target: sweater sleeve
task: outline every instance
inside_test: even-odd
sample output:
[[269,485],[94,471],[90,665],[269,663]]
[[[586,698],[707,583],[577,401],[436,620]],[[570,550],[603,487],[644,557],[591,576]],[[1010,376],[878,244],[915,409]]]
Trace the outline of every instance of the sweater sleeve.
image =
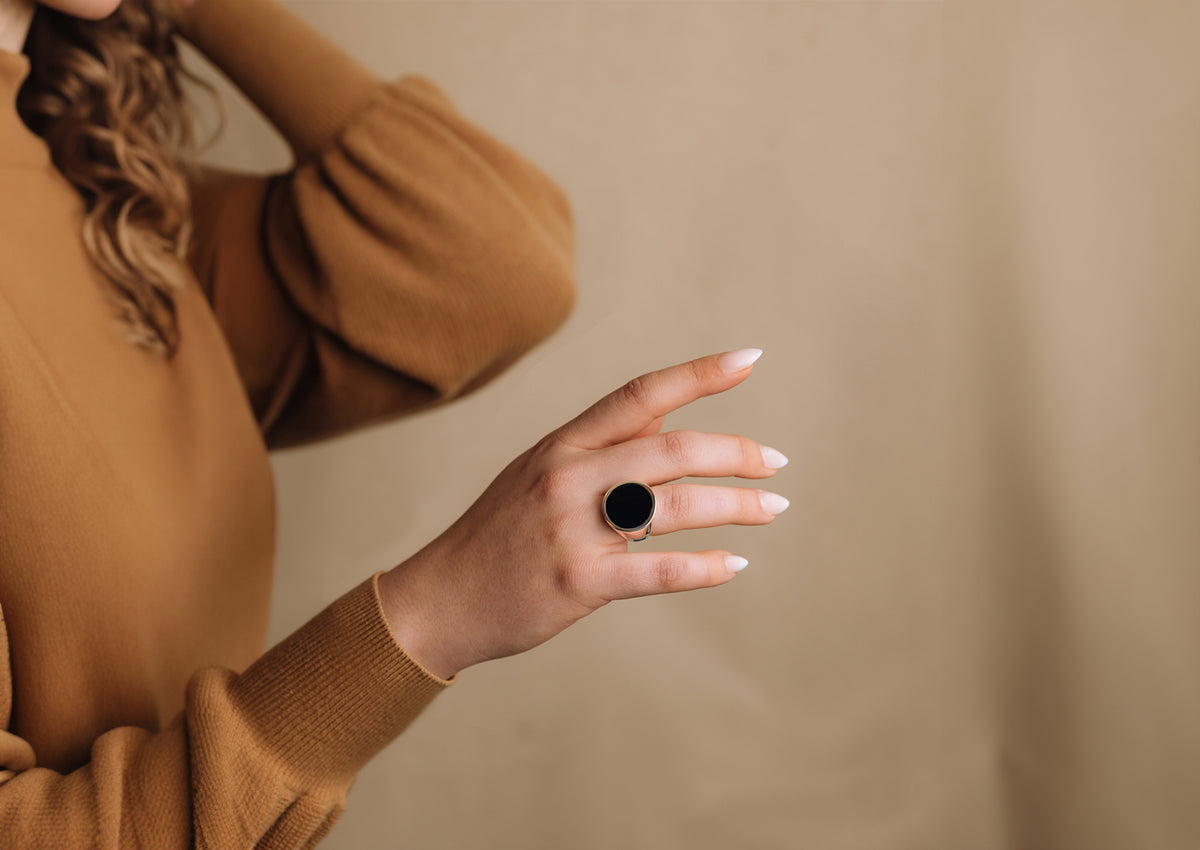
[[[448,684],[417,665],[396,643],[379,608],[377,574],[349,591],[239,674],[223,668],[204,668],[193,675],[186,689],[186,708],[160,732],[127,726],[113,729],[94,740],[88,763],[67,775],[34,765],[34,754],[27,741],[0,730],[0,845],[7,850],[79,848],[186,848],[286,850],[312,847],[338,819],[355,774],[392,739]],[[0,720],[6,720],[12,703],[7,651],[0,660]],[[0,650],[5,630],[0,619]]]
[[285,172],[260,175],[196,166],[190,179],[196,224],[190,262],[224,332],[269,448],[310,442],[460,396],[488,382],[563,323],[575,301],[572,212],[562,187],[513,149],[467,120],[437,85],[419,74],[383,81],[275,0],[197,0],[181,21],[181,31],[255,103],[288,143],[297,163]]

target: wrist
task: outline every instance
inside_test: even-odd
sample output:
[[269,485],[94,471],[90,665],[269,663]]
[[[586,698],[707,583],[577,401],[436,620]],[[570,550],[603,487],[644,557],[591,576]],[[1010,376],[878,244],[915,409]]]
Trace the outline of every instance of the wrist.
[[449,643],[447,630],[444,625],[448,619],[446,607],[433,599],[425,565],[430,556],[423,550],[418,554],[379,576],[377,587],[384,615],[395,640],[412,659],[439,678],[449,680],[468,665],[457,660],[456,655]]

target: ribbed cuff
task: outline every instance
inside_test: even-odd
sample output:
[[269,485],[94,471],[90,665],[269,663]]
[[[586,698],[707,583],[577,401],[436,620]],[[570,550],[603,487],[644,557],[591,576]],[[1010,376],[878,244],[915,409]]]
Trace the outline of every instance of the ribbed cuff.
[[454,680],[439,679],[404,652],[389,629],[378,594],[378,572],[335,601],[253,663],[231,686],[231,697],[266,748],[291,767],[294,774],[321,783],[345,783],[410,724],[431,701]]

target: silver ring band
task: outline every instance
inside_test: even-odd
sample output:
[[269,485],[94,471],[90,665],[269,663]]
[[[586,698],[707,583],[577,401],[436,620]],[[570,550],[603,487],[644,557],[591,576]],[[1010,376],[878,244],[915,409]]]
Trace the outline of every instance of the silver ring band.
[[650,487],[643,482],[626,481],[615,484],[606,491],[601,504],[604,520],[613,530],[629,541],[636,542],[644,540],[649,536],[651,525],[655,510],[655,497]]

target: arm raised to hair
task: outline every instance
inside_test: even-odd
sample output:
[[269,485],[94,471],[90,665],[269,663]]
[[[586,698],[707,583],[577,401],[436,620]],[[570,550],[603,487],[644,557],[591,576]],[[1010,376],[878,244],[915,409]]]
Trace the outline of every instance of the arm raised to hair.
[[436,83],[416,73],[383,81],[275,0],[200,0],[184,10],[180,31],[244,92],[288,142],[297,163],[285,172],[257,175],[199,165],[190,176],[196,227],[190,262],[223,330],[270,449],[310,442],[459,397],[489,382],[561,325],[575,304],[573,215],[563,188],[517,151],[466,119]]

